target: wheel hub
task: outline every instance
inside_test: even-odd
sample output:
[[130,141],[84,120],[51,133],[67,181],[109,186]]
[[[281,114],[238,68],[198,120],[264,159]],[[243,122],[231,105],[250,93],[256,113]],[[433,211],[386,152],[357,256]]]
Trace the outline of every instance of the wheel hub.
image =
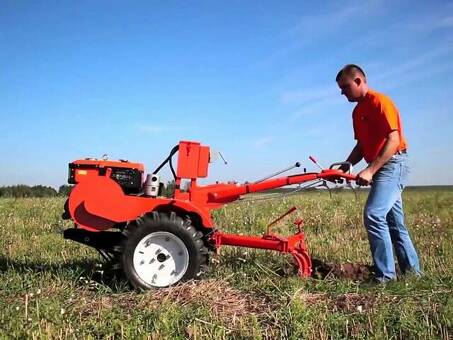
[[138,276],[149,285],[157,287],[165,287],[173,284],[177,282],[184,276],[189,264],[189,254],[187,248],[181,239],[175,235],[169,232],[160,231],[151,233],[142,238],[135,248],[133,259],[134,268]]

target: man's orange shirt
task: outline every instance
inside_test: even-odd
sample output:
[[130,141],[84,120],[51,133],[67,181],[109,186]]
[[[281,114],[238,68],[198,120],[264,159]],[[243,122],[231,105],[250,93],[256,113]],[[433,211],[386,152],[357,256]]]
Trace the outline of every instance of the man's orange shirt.
[[353,111],[353,118],[354,138],[359,142],[363,156],[368,163],[372,162],[376,158],[384,144],[389,133],[395,130],[399,131],[400,143],[397,151],[404,150],[407,148],[407,143],[403,135],[402,126],[400,115],[398,110],[390,98],[380,93],[369,90],[364,99],[357,104]]

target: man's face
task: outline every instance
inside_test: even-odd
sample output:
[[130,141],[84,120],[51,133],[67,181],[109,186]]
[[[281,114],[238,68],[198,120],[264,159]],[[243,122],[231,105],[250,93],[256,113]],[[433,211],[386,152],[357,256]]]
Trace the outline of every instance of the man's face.
[[341,90],[341,94],[345,96],[350,102],[356,102],[358,101],[360,97],[362,92],[361,89],[362,79],[361,79],[357,77],[355,78],[348,76],[345,75],[340,78],[337,82],[338,85]]

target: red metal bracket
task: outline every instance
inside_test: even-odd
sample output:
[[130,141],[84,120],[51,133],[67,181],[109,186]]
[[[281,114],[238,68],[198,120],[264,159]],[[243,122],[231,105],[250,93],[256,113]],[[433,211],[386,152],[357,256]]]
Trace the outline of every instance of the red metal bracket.
[[[311,260],[304,241],[304,234],[302,230],[298,230],[300,231],[291,236],[287,237],[266,234],[261,237],[257,236],[250,236],[224,233],[220,231],[214,232],[211,237],[214,241],[218,251],[222,245],[227,245],[245,247],[278,251],[291,254],[298,268],[298,274],[302,277],[307,277],[311,275]],[[298,221],[300,228],[300,222]]]

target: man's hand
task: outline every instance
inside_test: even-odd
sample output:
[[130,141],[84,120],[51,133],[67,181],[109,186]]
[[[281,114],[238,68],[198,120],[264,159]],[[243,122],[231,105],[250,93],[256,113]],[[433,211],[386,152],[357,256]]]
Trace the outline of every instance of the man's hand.
[[366,186],[370,184],[372,180],[374,173],[371,168],[365,168],[365,169],[358,173],[357,175],[357,179],[356,181],[358,185],[362,186]]
[[398,148],[400,141],[399,134],[400,133],[396,130],[389,132],[386,142],[375,159],[363,170],[357,174],[357,184],[363,186],[368,185],[371,183],[373,175],[395,154]]

